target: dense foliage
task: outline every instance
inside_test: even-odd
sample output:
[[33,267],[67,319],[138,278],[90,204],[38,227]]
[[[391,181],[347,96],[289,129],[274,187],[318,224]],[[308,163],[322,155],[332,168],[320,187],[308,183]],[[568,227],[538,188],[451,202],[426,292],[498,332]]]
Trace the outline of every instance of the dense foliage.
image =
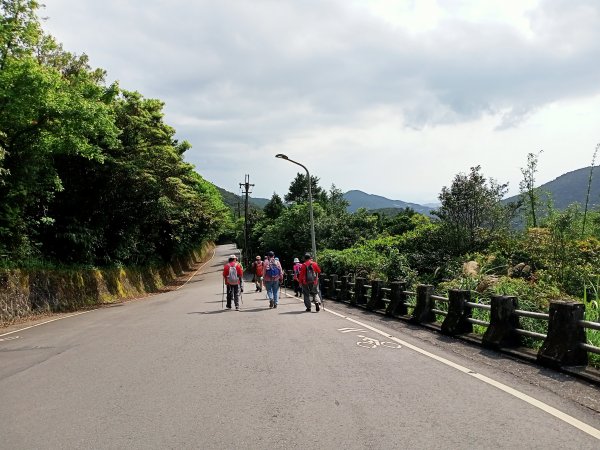
[[165,260],[189,250],[204,240],[216,238],[231,217],[215,187],[204,180],[182,158],[191,145],[175,140],[175,130],[163,122],[163,103],[104,82],[104,71],[90,68],[86,55],[76,56],[67,52],[41,29],[37,13],[39,3],[29,0],[2,0],[0,4],[0,253],[4,264],[22,265],[33,261],[89,265],[144,264],[157,260]]
[[[514,204],[501,201],[507,186],[485,178],[478,167],[473,167],[468,174],[458,174],[439,196],[440,206],[431,219],[408,209],[392,216],[360,210],[353,214],[346,212],[347,204],[335,186],[328,193],[317,186],[314,190],[320,193],[314,208],[318,261],[326,273],[349,274],[388,281],[405,280],[413,287],[418,283],[432,283],[442,292],[451,288],[470,289],[486,302],[494,294],[518,296],[521,309],[547,311],[549,302],[554,299],[577,299],[585,301],[587,320],[599,321],[600,283],[600,211],[593,209],[589,211],[575,203],[563,210],[554,209],[551,202],[540,206],[531,182],[536,168],[529,155],[522,185],[523,201]],[[299,257],[310,248],[310,229],[308,207],[299,182],[300,175],[293,181],[286,198],[295,200],[285,205],[275,193],[268,206],[267,211],[252,217],[251,246],[258,255],[273,249],[289,270],[293,257]],[[546,333],[540,320],[523,318],[522,325],[528,330]],[[600,334],[590,329],[587,338],[596,345],[600,345]],[[476,318],[487,320],[489,312],[475,311]],[[539,341],[530,341],[530,345],[539,345]],[[516,222],[530,225],[512,226]]]

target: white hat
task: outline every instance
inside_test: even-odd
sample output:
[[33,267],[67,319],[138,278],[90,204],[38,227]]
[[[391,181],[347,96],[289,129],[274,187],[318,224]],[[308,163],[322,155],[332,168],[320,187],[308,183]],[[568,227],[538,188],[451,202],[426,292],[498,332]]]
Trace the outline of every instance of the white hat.
[[293,260],[294,263],[299,263],[300,262],[298,258],[294,258],[294,262]]
[[232,255],[229,256],[229,258],[236,259],[238,258],[236,256],[232,254]]

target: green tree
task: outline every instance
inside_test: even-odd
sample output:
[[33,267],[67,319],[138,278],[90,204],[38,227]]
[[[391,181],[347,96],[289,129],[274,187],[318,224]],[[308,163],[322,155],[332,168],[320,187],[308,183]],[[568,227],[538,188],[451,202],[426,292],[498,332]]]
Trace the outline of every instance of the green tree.
[[401,235],[416,228],[420,220],[423,216],[417,213],[412,209],[407,207],[399,212],[395,215],[390,217],[390,216],[383,215],[380,219],[381,223],[381,231],[393,236],[394,235]]
[[344,197],[343,192],[333,184],[330,189],[326,196],[326,200],[322,204],[327,214],[332,215],[342,215],[346,214],[349,203]]
[[37,10],[40,6],[37,1],[29,0],[0,0],[0,72],[4,70],[9,59],[17,59],[24,56],[31,56],[41,40],[43,35],[37,15]]
[[264,215],[268,219],[275,219],[279,217],[284,210],[285,206],[281,198],[278,194],[274,193],[267,204],[263,208]]
[[[288,193],[284,196],[284,200],[288,203],[304,203],[309,201],[308,194],[308,190],[307,175],[298,172],[295,179],[291,182]],[[312,197],[314,202],[326,202],[327,197],[325,192],[319,185],[319,178],[311,175],[311,189]]]
[[107,86],[104,81],[105,71],[89,68],[87,56],[76,56],[64,51],[52,37],[42,32],[36,11],[39,6],[36,1],[0,0],[0,158],[0,252],[17,262],[33,256],[63,262],[91,264],[146,263],[158,258],[167,259],[187,251],[205,239],[215,239],[221,230],[230,226],[231,217],[214,186],[206,182],[182,156],[191,146],[174,138],[175,130],[163,122],[162,101],[143,98],[140,93],[120,91],[116,84]]
[[[273,250],[280,258],[285,269],[290,269],[294,257],[299,257],[311,249],[311,240],[308,204],[304,203],[302,204],[295,204],[285,209],[281,215],[275,220],[266,222],[261,225],[263,232],[260,239],[260,247],[266,251]],[[320,222],[325,214],[323,208],[318,204],[314,204],[314,216],[316,224]]]
[[510,217],[508,208],[502,205],[501,201],[507,190],[507,184],[498,184],[493,178],[488,183],[485,177],[480,173],[481,166],[472,167],[468,175],[461,173],[455,176],[450,188],[444,186],[441,193],[438,197],[441,205],[433,214],[439,218],[447,235],[447,244],[451,252],[455,254],[461,254],[468,251],[477,251],[488,245],[495,233],[507,228],[507,224]]
[[34,252],[36,234],[55,219],[46,213],[56,194],[65,188],[56,170],[55,161],[60,158],[103,161],[103,149],[116,146],[117,131],[110,103],[114,90],[97,85],[82,73],[65,80],[55,69],[43,66],[27,55],[18,59],[8,58],[0,76],[0,128],[3,132],[1,147],[7,152],[3,164],[6,174],[0,190],[0,198],[4,199],[0,207],[0,246],[13,255],[25,255]]

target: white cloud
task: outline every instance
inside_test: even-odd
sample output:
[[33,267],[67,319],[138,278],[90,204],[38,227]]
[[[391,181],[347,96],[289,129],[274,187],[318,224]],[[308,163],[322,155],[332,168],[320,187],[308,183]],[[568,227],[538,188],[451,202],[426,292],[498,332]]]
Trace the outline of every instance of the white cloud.
[[422,202],[434,199],[455,173],[481,163],[485,174],[516,187],[528,152],[546,148],[540,160],[540,181],[546,181],[564,172],[588,165],[598,136],[600,80],[600,3],[593,0],[502,1],[432,0],[425,1],[359,0],[253,1],[150,1],[108,2],[46,0],[47,29],[71,51],[89,53],[92,63],[108,70],[109,79],[119,79],[121,86],[166,101],[167,122],[194,145],[187,157],[206,178],[233,192],[248,172],[259,196],[269,196],[275,190],[283,194],[295,172],[295,166],[273,159],[274,153],[287,152],[308,164],[327,188],[332,183],[345,190],[355,188],[405,201]]

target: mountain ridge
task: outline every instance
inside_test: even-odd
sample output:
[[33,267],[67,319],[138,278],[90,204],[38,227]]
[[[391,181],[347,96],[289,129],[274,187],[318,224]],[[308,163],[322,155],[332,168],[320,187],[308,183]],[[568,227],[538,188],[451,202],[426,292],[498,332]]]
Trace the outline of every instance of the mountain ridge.
[[[541,202],[546,203],[551,198],[555,209],[563,210],[573,203],[585,204],[588,187],[591,166],[586,167],[567,172],[548,182],[541,185],[537,188]],[[600,171],[596,171],[596,177],[592,178],[589,200],[588,209],[600,206]],[[520,196],[519,194],[510,197],[503,200],[503,202],[514,202],[518,200]],[[599,170],[595,166],[594,169]]]
[[[563,210],[573,203],[585,204],[591,166],[589,166],[567,172],[537,187],[541,203],[547,203],[550,197],[556,209]],[[370,194],[360,190],[349,190],[342,195],[349,203],[348,212],[354,212],[360,208],[364,208],[370,211],[377,210],[384,210],[388,212],[410,208],[422,214],[428,215],[440,205],[428,204],[421,204],[391,199],[375,194]],[[588,209],[600,206],[600,169],[594,167],[596,177],[592,179]],[[216,186],[232,210],[236,210],[238,201],[243,204],[243,198]],[[249,197],[250,204],[261,209],[270,199],[257,197]],[[517,201],[521,195],[518,194],[504,199],[504,203]]]
[[365,193],[364,191],[358,190],[350,190],[343,194],[344,197],[350,204],[347,211],[354,212],[360,208],[364,208],[368,210],[385,209],[401,209],[410,208],[421,214],[429,215],[433,208],[415,203],[407,202],[400,200],[394,200],[378,195]]

